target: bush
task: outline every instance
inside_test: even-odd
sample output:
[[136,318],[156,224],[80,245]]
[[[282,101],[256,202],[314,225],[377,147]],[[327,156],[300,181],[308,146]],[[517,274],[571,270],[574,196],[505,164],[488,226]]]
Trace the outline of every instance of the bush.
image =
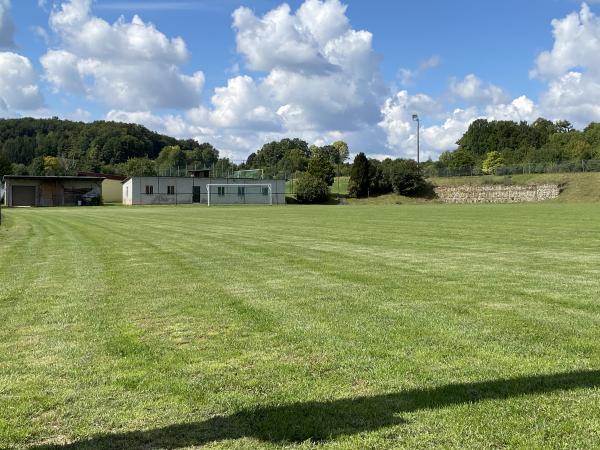
[[417,164],[414,160],[396,160],[394,163],[391,174],[391,183],[395,192],[399,194],[409,196],[418,194],[422,192],[426,189],[427,184]]
[[299,202],[307,204],[324,202],[328,200],[329,196],[329,188],[323,180],[313,175],[307,173],[298,179],[296,186],[296,197]]

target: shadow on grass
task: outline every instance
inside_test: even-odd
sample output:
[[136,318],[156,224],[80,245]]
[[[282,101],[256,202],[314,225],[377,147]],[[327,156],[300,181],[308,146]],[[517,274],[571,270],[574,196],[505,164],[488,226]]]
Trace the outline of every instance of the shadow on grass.
[[548,393],[575,389],[600,387],[600,371],[577,371],[572,372],[472,383],[452,384],[430,389],[417,389],[381,395],[328,401],[303,402],[280,406],[258,407],[254,409],[241,411],[232,415],[213,418],[202,422],[179,424],[150,430],[98,435],[86,440],[64,445],[49,445],[33,447],[38,450],[72,450],[95,449],[99,450],[118,449],[147,450],[163,448],[173,449],[202,445],[217,441],[247,437],[273,443],[300,442],[308,440],[322,441],[405,423],[399,414],[421,410],[442,408],[453,405],[474,403],[485,400],[499,400],[528,395]]

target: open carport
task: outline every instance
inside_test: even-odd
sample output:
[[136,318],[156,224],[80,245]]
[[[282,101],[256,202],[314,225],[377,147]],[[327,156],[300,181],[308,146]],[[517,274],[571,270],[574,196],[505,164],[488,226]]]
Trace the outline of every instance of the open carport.
[[5,185],[6,197],[6,206],[13,207],[28,207],[43,206],[47,207],[58,206],[74,206],[87,203],[91,199],[100,199],[102,195],[102,182],[104,178],[100,177],[48,176],[5,176],[3,180]]

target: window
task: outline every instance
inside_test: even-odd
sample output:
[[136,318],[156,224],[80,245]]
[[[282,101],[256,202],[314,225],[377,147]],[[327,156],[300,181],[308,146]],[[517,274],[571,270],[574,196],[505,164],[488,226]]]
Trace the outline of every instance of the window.
[[151,195],[149,194],[153,194],[153,185],[146,185],[145,189],[145,193]]
[[245,187],[239,186],[238,189],[238,196],[245,196]]
[[218,195],[220,196],[224,196],[225,194],[225,187],[223,186],[219,186],[218,189]]
[[175,195],[175,186],[167,186],[167,194],[170,195]]
[[268,196],[269,194],[269,188],[267,187],[263,187],[262,190],[262,195],[264,196]]
[[126,192],[125,197],[128,198],[129,196],[129,190],[127,186],[126,188]]

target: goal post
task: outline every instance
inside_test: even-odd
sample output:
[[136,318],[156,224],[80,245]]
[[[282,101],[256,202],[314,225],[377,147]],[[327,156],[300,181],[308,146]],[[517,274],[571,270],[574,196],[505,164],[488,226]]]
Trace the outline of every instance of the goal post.
[[264,170],[262,169],[249,169],[245,170],[240,170],[233,172],[233,178],[238,179],[253,179],[260,180],[264,178]]
[[247,183],[215,183],[207,184],[208,200],[208,206],[217,205],[230,205],[245,204],[268,205],[273,205],[273,193],[271,184]]

